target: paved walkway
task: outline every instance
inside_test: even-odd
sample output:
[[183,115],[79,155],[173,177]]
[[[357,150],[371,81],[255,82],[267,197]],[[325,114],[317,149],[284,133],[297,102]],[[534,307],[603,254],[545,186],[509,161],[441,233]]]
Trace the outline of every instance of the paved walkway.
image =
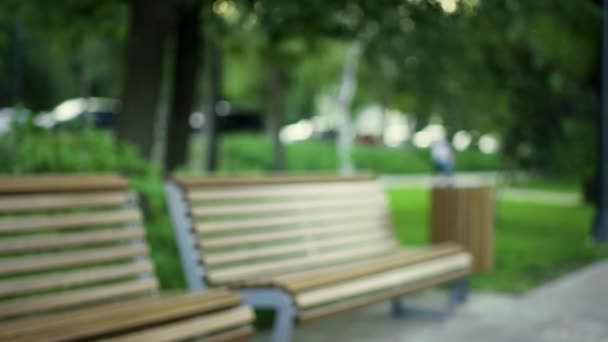
[[[471,341],[500,342],[534,341],[545,342],[608,342],[608,260],[593,265],[548,284],[519,297],[490,293],[473,293],[468,302],[447,319],[438,321],[421,320],[413,318],[393,319],[388,315],[388,304],[384,303],[298,328],[295,337],[295,342],[341,341],[363,342],[367,341],[408,342],[467,342]],[[445,294],[430,290],[411,299],[420,305],[431,306],[440,306]],[[269,334],[261,334],[254,341],[269,341]]]
[[[560,191],[535,190],[522,188],[504,187],[499,187],[497,194],[498,198],[510,201],[545,204],[561,206],[576,206],[582,203],[580,194],[576,192]],[[381,176],[381,180],[385,187],[390,188],[429,188],[440,181],[439,177],[428,174],[406,174],[402,175],[385,175]],[[455,175],[453,181],[460,186],[486,184],[495,186],[504,183],[500,175],[496,172],[472,172],[468,173],[459,173]],[[518,177],[525,178],[525,174]]]

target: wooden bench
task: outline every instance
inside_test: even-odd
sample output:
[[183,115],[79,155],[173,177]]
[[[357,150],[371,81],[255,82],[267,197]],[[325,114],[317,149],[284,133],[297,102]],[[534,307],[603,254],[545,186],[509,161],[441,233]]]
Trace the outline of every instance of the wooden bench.
[[386,197],[379,181],[371,176],[340,177],[336,176],[276,176],[271,177],[178,177],[166,183],[168,201],[189,286],[193,290],[209,287],[228,286],[239,290],[252,306],[272,308],[277,311],[273,336],[275,342],[289,341],[293,323],[310,321],[377,302],[392,300],[394,313],[402,311],[398,298],[407,293],[448,282],[456,283],[450,298],[457,303],[466,297],[466,278],[470,272],[471,256],[456,244],[442,244],[437,246],[401,249],[393,233]]
[[184,295],[160,295],[150,259],[140,212],[137,207],[134,194],[129,191],[127,179],[112,175],[37,176],[0,177],[0,341],[72,341],[94,340],[139,341],[172,341],[201,337],[206,341],[246,340],[252,333],[251,323],[253,316],[251,308],[241,305],[241,298],[238,294],[222,289]]

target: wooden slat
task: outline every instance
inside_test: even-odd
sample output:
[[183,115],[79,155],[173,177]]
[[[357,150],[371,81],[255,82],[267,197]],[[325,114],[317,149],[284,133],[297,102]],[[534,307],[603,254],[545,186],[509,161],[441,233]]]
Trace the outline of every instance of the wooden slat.
[[320,249],[331,248],[331,247],[343,249],[349,247],[353,248],[358,244],[365,242],[371,244],[376,243],[380,240],[390,238],[390,232],[380,230],[358,235],[342,236],[331,238],[326,238],[318,241],[310,240],[305,243],[299,241],[294,243],[276,246],[260,247],[243,250],[232,251],[217,253],[212,253],[208,252],[204,254],[203,259],[206,264],[212,266],[241,261],[254,261],[261,258],[307,252],[315,253]]
[[252,326],[246,326],[244,327],[238,328],[230,331],[217,334],[205,338],[204,342],[228,342],[226,341],[235,342],[242,342],[249,341],[249,339],[255,332]]
[[364,182],[355,184],[343,183],[327,183],[296,185],[291,184],[263,186],[223,187],[218,187],[192,188],[187,192],[187,196],[190,201],[195,202],[209,200],[233,200],[259,198],[302,197],[309,196],[321,197],[341,196],[379,192],[383,191],[381,186],[376,182]]
[[277,285],[293,293],[299,292],[324,285],[340,282],[385,271],[435,259],[447,257],[459,253],[463,253],[463,248],[455,244],[445,243],[440,245],[396,252],[396,253],[381,257],[368,260],[362,260],[358,263],[331,267],[326,267],[321,269],[276,277],[275,281]]
[[243,204],[213,205],[199,206],[192,209],[193,216],[197,217],[221,215],[239,215],[255,213],[269,213],[285,211],[304,210],[319,210],[338,209],[346,207],[349,208],[355,208],[367,205],[371,203],[386,203],[383,195],[372,195],[363,197],[327,199],[323,200],[316,199],[308,200],[303,199],[288,201],[279,201],[257,204]]
[[[229,308],[239,304],[240,296],[222,289],[208,291],[184,295],[170,294],[153,294],[141,297],[124,299],[120,301],[112,301],[91,306],[39,316],[28,317],[6,322],[0,326],[0,335],[11,336],[27,335],[31,337],[37,334],[51,334],[57,330],[74,329],[73,326],[80,326],[76,329],[84,328],[88,325],[98,323],[112,329],[111,320],[123,320],[119,317],[126,317],[130,319],[133,314],[137,316],[151,312],[158,311],[156,317],[163,316],[163,310],[185,309],[190,310],[194,306],[198,313],[211,312],[217,310]],[[172,314],[168,313],[167,321],[171,319]]]
[[4,198],[0,198],[0,212],[19,212],[39,210],[78,208],[109,206],[119,206],[127,201],[129,196],[128,192],[100,192],[98,193],[62,193],[47,195],[49,194],[33,194],[8,196]]
[[84,175],[81,174],[77,175],[39,175],[17,176],[4,176],[0,177],[0,194],[34,193],[37,192],[58,192],[95,191],[99,190],[104,191],[122,189],[126,189],[128,185],[128,180],[117,175],[105,174],[94,174]]
[[115,247],[100,248],[84,251],[55,253],[32,255],[34,256],[19,257],[7,259],[0,259],[0,275],[16,274],[20,273],[38,271],[61,267],[81,265],[123,259],[132,257],[148,255],[148,247],[144,244],[138,244],[136,245],[127,245]]
[[369,181],[377,178],[370,174],[360,174],[349,176],[344,176],[333,174],[318,174],[316,175],[282,175],[260,176],[209,176],[205,177],[189,176],[184,176],[176,177],[176,182],[184,187],[215,186],[257,185],[282,184],[315,183],[322,183],[327,182],[331,183],[340,182],[344,182],[353,183],[361,181]]
[[159,341],[157,342],[175,341],[205,335],[212,334],[216,332],[248,324],[253,320],[253,313],[251,309],[247,307],[241,307],[199,317],[197,317],[167,325],[146,329],[146,330],[112,338],[110,341],[119,342]]
[[0,319],[21,315],[34,312],[42,312],[55,309],[70,307],[81,304],[97,302],[109,299],[115,299],[145,293],[149,293],[158,289],[158,285],[156,279],[146,279],[138,280],[83,289],[73,290],[63,293],[46,295],[13,300],[0,303]]
[[208,278],[211,282],[216,284],[244,279],[248,277],[252,277],[279,272],[292,271],[306,267],[318,266],[329,263],[342,262],[359,258],[390,253],[396,246],[395,242],[392,241],[359,248],[355,250],[337,251],[314,255],[309,255],[304,257],[286,258],[282,260],[250,265],[240,266],[220,269],[209,272]]
[[19,252],[35,251],[49,249],[70,247],[91,245],[101,243],[127,240],[144,237],[144,232],[142,228],[137,227],[129,228],[106,229],[80,233],[70,233],[41,236],[34,236],[11,238],[0,239],[0,255]]
[[356,222],[350,223],[326,224],[304,228],[295,228],[291,230],[277,231],[265,233],[256,232],[256,233],[234,236],[211,238],[203,238],[200,242],[200,247],[206,249],[232,247],[251,244],[272,242],[296,238],[324,236],[344,232],[361,233],[365,231],[372,231],[384,229],[388,229],[386,221],[380,219],[376,220],[363,218]]
[[295,296],[295,302],[298,307],[304,308],[308,308],[358,295],[390,288],[403,285],[408,283],[432,278],[447,273],[456,271],[469,270],[471,263],[471,257],[467,254],[460,254],[458,255],[408,266],[404,268],[390,271],[361,278],[344,283],[307,291],[300,293]]
[[29,216],[19,217],[9,217],[0,219],[0,233],[30,232],[34,231],[54,229],[66,229],[77,228],[96,225],[101,225],[132,222],[141,220],[141,213],[136,209],[121,209],[119,210],[67,214],[45,215]]
[[309,213],[300,213],[282,216],[274,216],[262,218],[241,218],[232,220],[200,223],[196,224],[196,230],[202,233],[236,231],[249,229],[264,228],[302,224],[307,224],[312,225],[316,223],[327,221],[339,221],[350,220],[355,221],[362,218],[373,216],[379,217],[388,215],[385,207],[379,206],[371,206],[367,208],[354,211],[330,212],[312,215]]
[[425,280],[419,281],[395,288],[347,300],[316,308],[298,311],[297,319],[299,323],[305,324],[341,313],[367,306],[372,304],[386,301],[390,299],[399,297],[403,295],[421,290],[444,283],[466,277],[469,271],[455,271]]
[[[54,320],[53,324],[33,331],[20,332],[9,332],[17,338],[24,337],[28,340],[36,341],[42,339],[52,341],[95,340],[144,328],[151,328],[165,323],[183,319],[188,319],[196,315],[209,314],[202,317],[209,317],[215,315],[207,313],[219,310],[228,306],[238,305],[239,297],[234,295],[211,296],[204,294],[164,297],[159,300],[130,305],[127,301],[124,305],[103,310],[90,309],[77,315],[72,315],[71,319],[67,320],[60,317]],[[153,342],[158,339],[148,339]]]
[[138,261],[138,262],[114,266],[89,268],[85,270],[80,270],[47,275],[41,275],[25,277],[0,281],[0,297],[3,297],[56,288],[62,288],[82,285],[132,276],[152,271],[153,267],[149,261]]

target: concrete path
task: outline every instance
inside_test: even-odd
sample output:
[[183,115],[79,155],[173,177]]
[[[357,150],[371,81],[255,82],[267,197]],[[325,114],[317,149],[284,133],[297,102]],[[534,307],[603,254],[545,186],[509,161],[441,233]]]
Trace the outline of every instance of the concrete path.
[[[499,173],[495,172],[473,172],[469,173],[459,173],[454,176],[452,181],[460,186],[485,184],[498,187],[497,198],[510,201],[553,205],[562,206],[576,206],[582,203],[581,195],[577,192],[559,191],[536,190],[524,188],[504,187],[500,187],[503,181]],[[406,174],[402,175],[382,175],[380,178],[383,184],[387,188],[431,188],[434,184],[438,184],[442,181],[441,177],[435,176],[428,174]],[[523,179],[527,176],[522,174],[519,177]]]
[[[342,341],[363,342],[367,341],[408,342],[466,342],[473,341],[496,342],[534,341],[547,342],[608,342],[608,260],[593,265],[518,297],[493,293],[473,293],[468,302],[447,319],[431,321],[412,318],[394,319],[389,316],[387,303],[381,304],[307,325],[297,329],[294,341],[298,342],[329,341]],[[412,298],[418,305],[441,307],[445,294],[435,290],[431,290]],[[255,342],[268,341],[269,335],[265,333],[256,337]]]
[[534,290],[520,298],[514,300],[495,311],[476,311],[466,307],[457,315],[440,327],[433,329],[426,329],[403,341],[420,341],[429,342],[452,341],[456,342],[473,341],[489,341],[493,342],[512,341],[567,342],[608,342],[608,261],[603,261]]

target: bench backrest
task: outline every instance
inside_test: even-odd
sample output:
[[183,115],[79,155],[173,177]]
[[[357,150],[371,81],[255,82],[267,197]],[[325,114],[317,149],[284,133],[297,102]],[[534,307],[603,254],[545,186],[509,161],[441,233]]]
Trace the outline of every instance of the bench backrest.
[[[371,176],[342,177],[338,176],[270,176],[266,177],[179,177],[167,185],[174,225],[178,232],[183,261],[188,269],[190,287],[199,288],[202,276],[212,285],[240,283],[297,270],[357,261],[394,251],[398,243],[394,237],[386,197],[380,182]],[[188,261],[194,255],[188,248],[194,245],[197,249],[197,253],[204,268],[198,269],[198,274],[191,269],[199,265]]]
[[156,292],[158,287],[148,255],[141,218],[134,196],[128,189],[128,181],[118,176],[110,175],[90,175],[86,176],[36,176],[0,177],[0,321],[21,316],[105,302],[110,299],[135,297]]

